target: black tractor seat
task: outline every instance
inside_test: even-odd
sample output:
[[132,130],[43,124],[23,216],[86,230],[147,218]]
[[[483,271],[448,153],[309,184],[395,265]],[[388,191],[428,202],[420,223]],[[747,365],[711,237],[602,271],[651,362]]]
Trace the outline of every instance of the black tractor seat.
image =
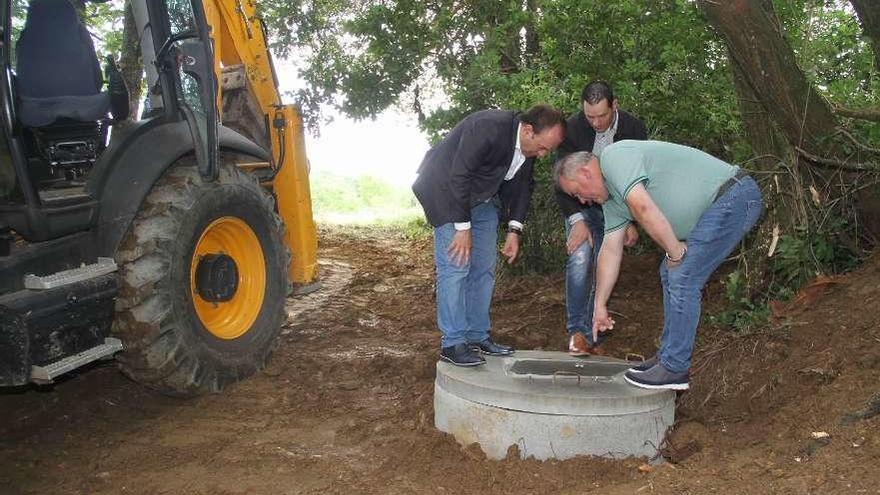
[[30,158],[36,164],[45,185],[62,176],[68,181],[82,175],[93,166],[106,145],[108,130],[111,123],[108,113],[112,111],[114,118],[123,119],[128,116],[128,92],[112,58],[108,57],[108,75],[111,92],[101,91],[104,80],[91,36],[69,0],[32,0],[28,7],[26,22],[16,45],[17,57],[15,85],[17,93],[17,117],[25,128]]

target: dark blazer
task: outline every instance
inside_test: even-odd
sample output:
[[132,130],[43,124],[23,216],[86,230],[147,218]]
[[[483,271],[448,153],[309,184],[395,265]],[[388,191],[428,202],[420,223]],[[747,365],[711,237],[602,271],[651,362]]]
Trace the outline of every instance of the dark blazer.
[[469,222],[471,208],[499,194],[503,212],[509,219],[524,222],[529,206],[530,195],[534,184],[533,173],[534,159],[528,157],[510,181],[504,181],[504,177],[509,170],[517,140],[517,132],[519,121],[515,112],[498,110],[486,110],[476,112],[466,117],[441,141],[427,152],[418,170],[418,177],[411,188],[424,209],[428,222],[435,227],[452,222]]
[[[579,111],[571,116],[567,122],[566,136],[559,148],[556,156],[557,160],[573,152],[584,151],[592,152],[596,133],[587,120],[583,112]],[[646,140],[647,136],[646,126],[641,120],[622,110],[618,110],[618,124],[617,131],[613,138],[613,142],[627,139]],[[581,211],[585,206],[576,199],[562,191],[557,185],[555,192],[556,199],[562,213],[563,217],[567,218],[573,214]]]

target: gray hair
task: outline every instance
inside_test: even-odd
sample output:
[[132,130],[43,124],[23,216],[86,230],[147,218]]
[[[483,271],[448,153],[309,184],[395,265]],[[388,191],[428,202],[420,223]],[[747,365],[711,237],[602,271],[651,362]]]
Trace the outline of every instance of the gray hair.
[[576,171],[587,164],[592,160],[598,157],[592,153],[585,151],[571,153],[556,161],[553,172],[553,179],[555,184],[559,185],[561,176],[573,180],[576,176]]

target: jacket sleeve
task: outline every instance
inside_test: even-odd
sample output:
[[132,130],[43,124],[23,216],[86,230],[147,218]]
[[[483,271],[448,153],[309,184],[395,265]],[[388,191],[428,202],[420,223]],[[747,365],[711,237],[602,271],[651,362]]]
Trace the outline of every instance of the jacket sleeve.
[[480,164],[481,159],[489,153],[490,137],[478,131],[475,119],[471,120],[463,126],[461,137],[451,163],[449,193],[453,200],[451,204],[454,222],[470,222],[471,183],[474,175]]

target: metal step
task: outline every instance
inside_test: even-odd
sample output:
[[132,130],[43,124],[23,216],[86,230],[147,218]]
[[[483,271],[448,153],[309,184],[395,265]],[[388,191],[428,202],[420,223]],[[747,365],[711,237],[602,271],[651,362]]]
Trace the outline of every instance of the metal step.
[[30,378],[32,382],[41,384],[50,383],[59,376],[67,372],[92,362],[112,355],[119,351],[123,348],[121,340],[108,337],[103,344],[44,366],[32,366]]
[[25,288],[35,290],[43,290],[50,289],[98,277],[116,271],[118,267],[112,258],[99,257],[96,263],[88,264],[84,264],[79,267],[44,276],[39,276],[32,274],[25,275],[24,280],[24,284]]

